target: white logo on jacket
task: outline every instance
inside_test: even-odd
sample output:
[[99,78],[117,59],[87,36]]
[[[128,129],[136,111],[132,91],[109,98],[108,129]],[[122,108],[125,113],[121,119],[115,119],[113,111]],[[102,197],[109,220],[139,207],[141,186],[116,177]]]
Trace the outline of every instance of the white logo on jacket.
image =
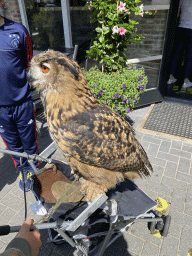
[[28,124],[32,124],[33,122],[32,118],[28,123]]
[[17,48],[18,47],[20,42],[19,43],[20,36],[17,34],[10,34],[9,37],[13,39],[11,39],[11,44],[13,48]]
[[6,131],[4,130],[2,125],[0,125],[0,133],[2,133]]

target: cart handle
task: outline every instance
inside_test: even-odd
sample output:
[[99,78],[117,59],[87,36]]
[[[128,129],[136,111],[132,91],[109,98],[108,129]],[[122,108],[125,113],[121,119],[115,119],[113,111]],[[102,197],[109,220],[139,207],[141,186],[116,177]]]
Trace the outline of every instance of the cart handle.
[[28,158],[32,160],[37,160],[41,162],[43,161],[46,162],[50,163],[51,161],[51,159],[47,159],[42,157],[38,155],[29,155],[26,153],[22,153],[9,150],[5,150],[1,148],[0,147],[0,152],[7,154],[13,155],[26,158],[28,159]]
[[[43,229],[56,228],[60,228],[62,225],[62,229],[65,228],[66,228],[73,222],[71,221],[63,221],[62,219],[58,219],[57,221],[50,223],[35,224],[31,226],[30,231],[33,231],[35,229],[41,230]],[[3,225],[5,226],[0,226],[0,236],[8,235],[10,233],[14,232],[18,232],[21,228],[21,226],[12,226],[12,227],[8,225]]]

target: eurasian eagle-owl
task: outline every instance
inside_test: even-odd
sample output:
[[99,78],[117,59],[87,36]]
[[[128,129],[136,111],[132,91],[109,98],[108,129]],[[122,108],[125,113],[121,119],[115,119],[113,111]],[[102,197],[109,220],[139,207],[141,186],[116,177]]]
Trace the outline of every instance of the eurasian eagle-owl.
[[81,191],[87,195],[87,199],[92,201],[98,194],[106,192],[107,190],[115,187],[117,183],[121,182],[126,178],[131,179],[149,175],[152,167],[143,148],[134,136],[134,132],[130,124],[126,121],[117,113],[108,107],[98,102],[87,84],[85,76],[77,63],[68,58],[62,53],[51,50],[48,50],[36,56],[31,60],[31,64],[28,75],[29,83],[39,91],[41,96],[50,132],[55,141],[65,156],[66,160],[74,171],[80,173],[84,178],[82,184]]

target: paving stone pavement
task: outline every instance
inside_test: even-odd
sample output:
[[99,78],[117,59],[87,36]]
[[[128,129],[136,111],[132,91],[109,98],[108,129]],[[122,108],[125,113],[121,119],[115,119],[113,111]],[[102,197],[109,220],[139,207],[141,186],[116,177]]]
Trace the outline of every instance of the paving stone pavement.
[[[105,256],[187,256],[188,249],[192,247],[192,143],[181,140],[137,130],[139,125],[149,109],[149,107],[145,107],[134,111],[128,115],[134,122],[133,126],[136,131],[136,136],[139,140],[145,149],[153,166],[154,171],[150,178],[146,179],[136,180],[135,183],[149,196],[154,200],[161,197],[167,200],[170,204],[168,208],[168,212],[172,218],[170,229],[168,236],[159,238],[152,236],[145,223],[136,223],[126,232],[105,252]],[[23,194],[19,189],[19,173],[14,167],[11,156],[0,153],[0,225],[20,225],[24,220],[24,203]],[[48,235],[46,230],[40,231],[43,244],[38,255],[41,256],[58,256],[63,255],[68,256],[72,256],[74,250],[69,244],[55,245],[47,242]],[[42,115],[37,115],[36,120],[37,118],[38,137],[40,152],[48,146],[51,142],[46,123]],[[32,192],[27,192],[27,202],[28,216],[36,220],[40,218],[31,211],[29,204],[36,202]],[[16,234],[13,233],[8,236],[0,236],[0,252],[4,251],[5,247]],[[53,159],[64,159],[61,153],[58,149],[52,156]],[[1,139],[0,141],[0,148],[5,148]]]

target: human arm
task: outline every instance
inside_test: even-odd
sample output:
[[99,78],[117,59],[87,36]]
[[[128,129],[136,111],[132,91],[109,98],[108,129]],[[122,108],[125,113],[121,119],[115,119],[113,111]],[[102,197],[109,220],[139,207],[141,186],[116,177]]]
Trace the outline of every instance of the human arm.
[[5,250],[2,254],[0,254],[2,256],[37,256],[39,249],[41,245],[40,234],[38,230],[36,230],[30,231],[30,228],[33,223],[33,220],[31,219],[27,219],[22,225],[20,230],[16,236],[8,245]]

